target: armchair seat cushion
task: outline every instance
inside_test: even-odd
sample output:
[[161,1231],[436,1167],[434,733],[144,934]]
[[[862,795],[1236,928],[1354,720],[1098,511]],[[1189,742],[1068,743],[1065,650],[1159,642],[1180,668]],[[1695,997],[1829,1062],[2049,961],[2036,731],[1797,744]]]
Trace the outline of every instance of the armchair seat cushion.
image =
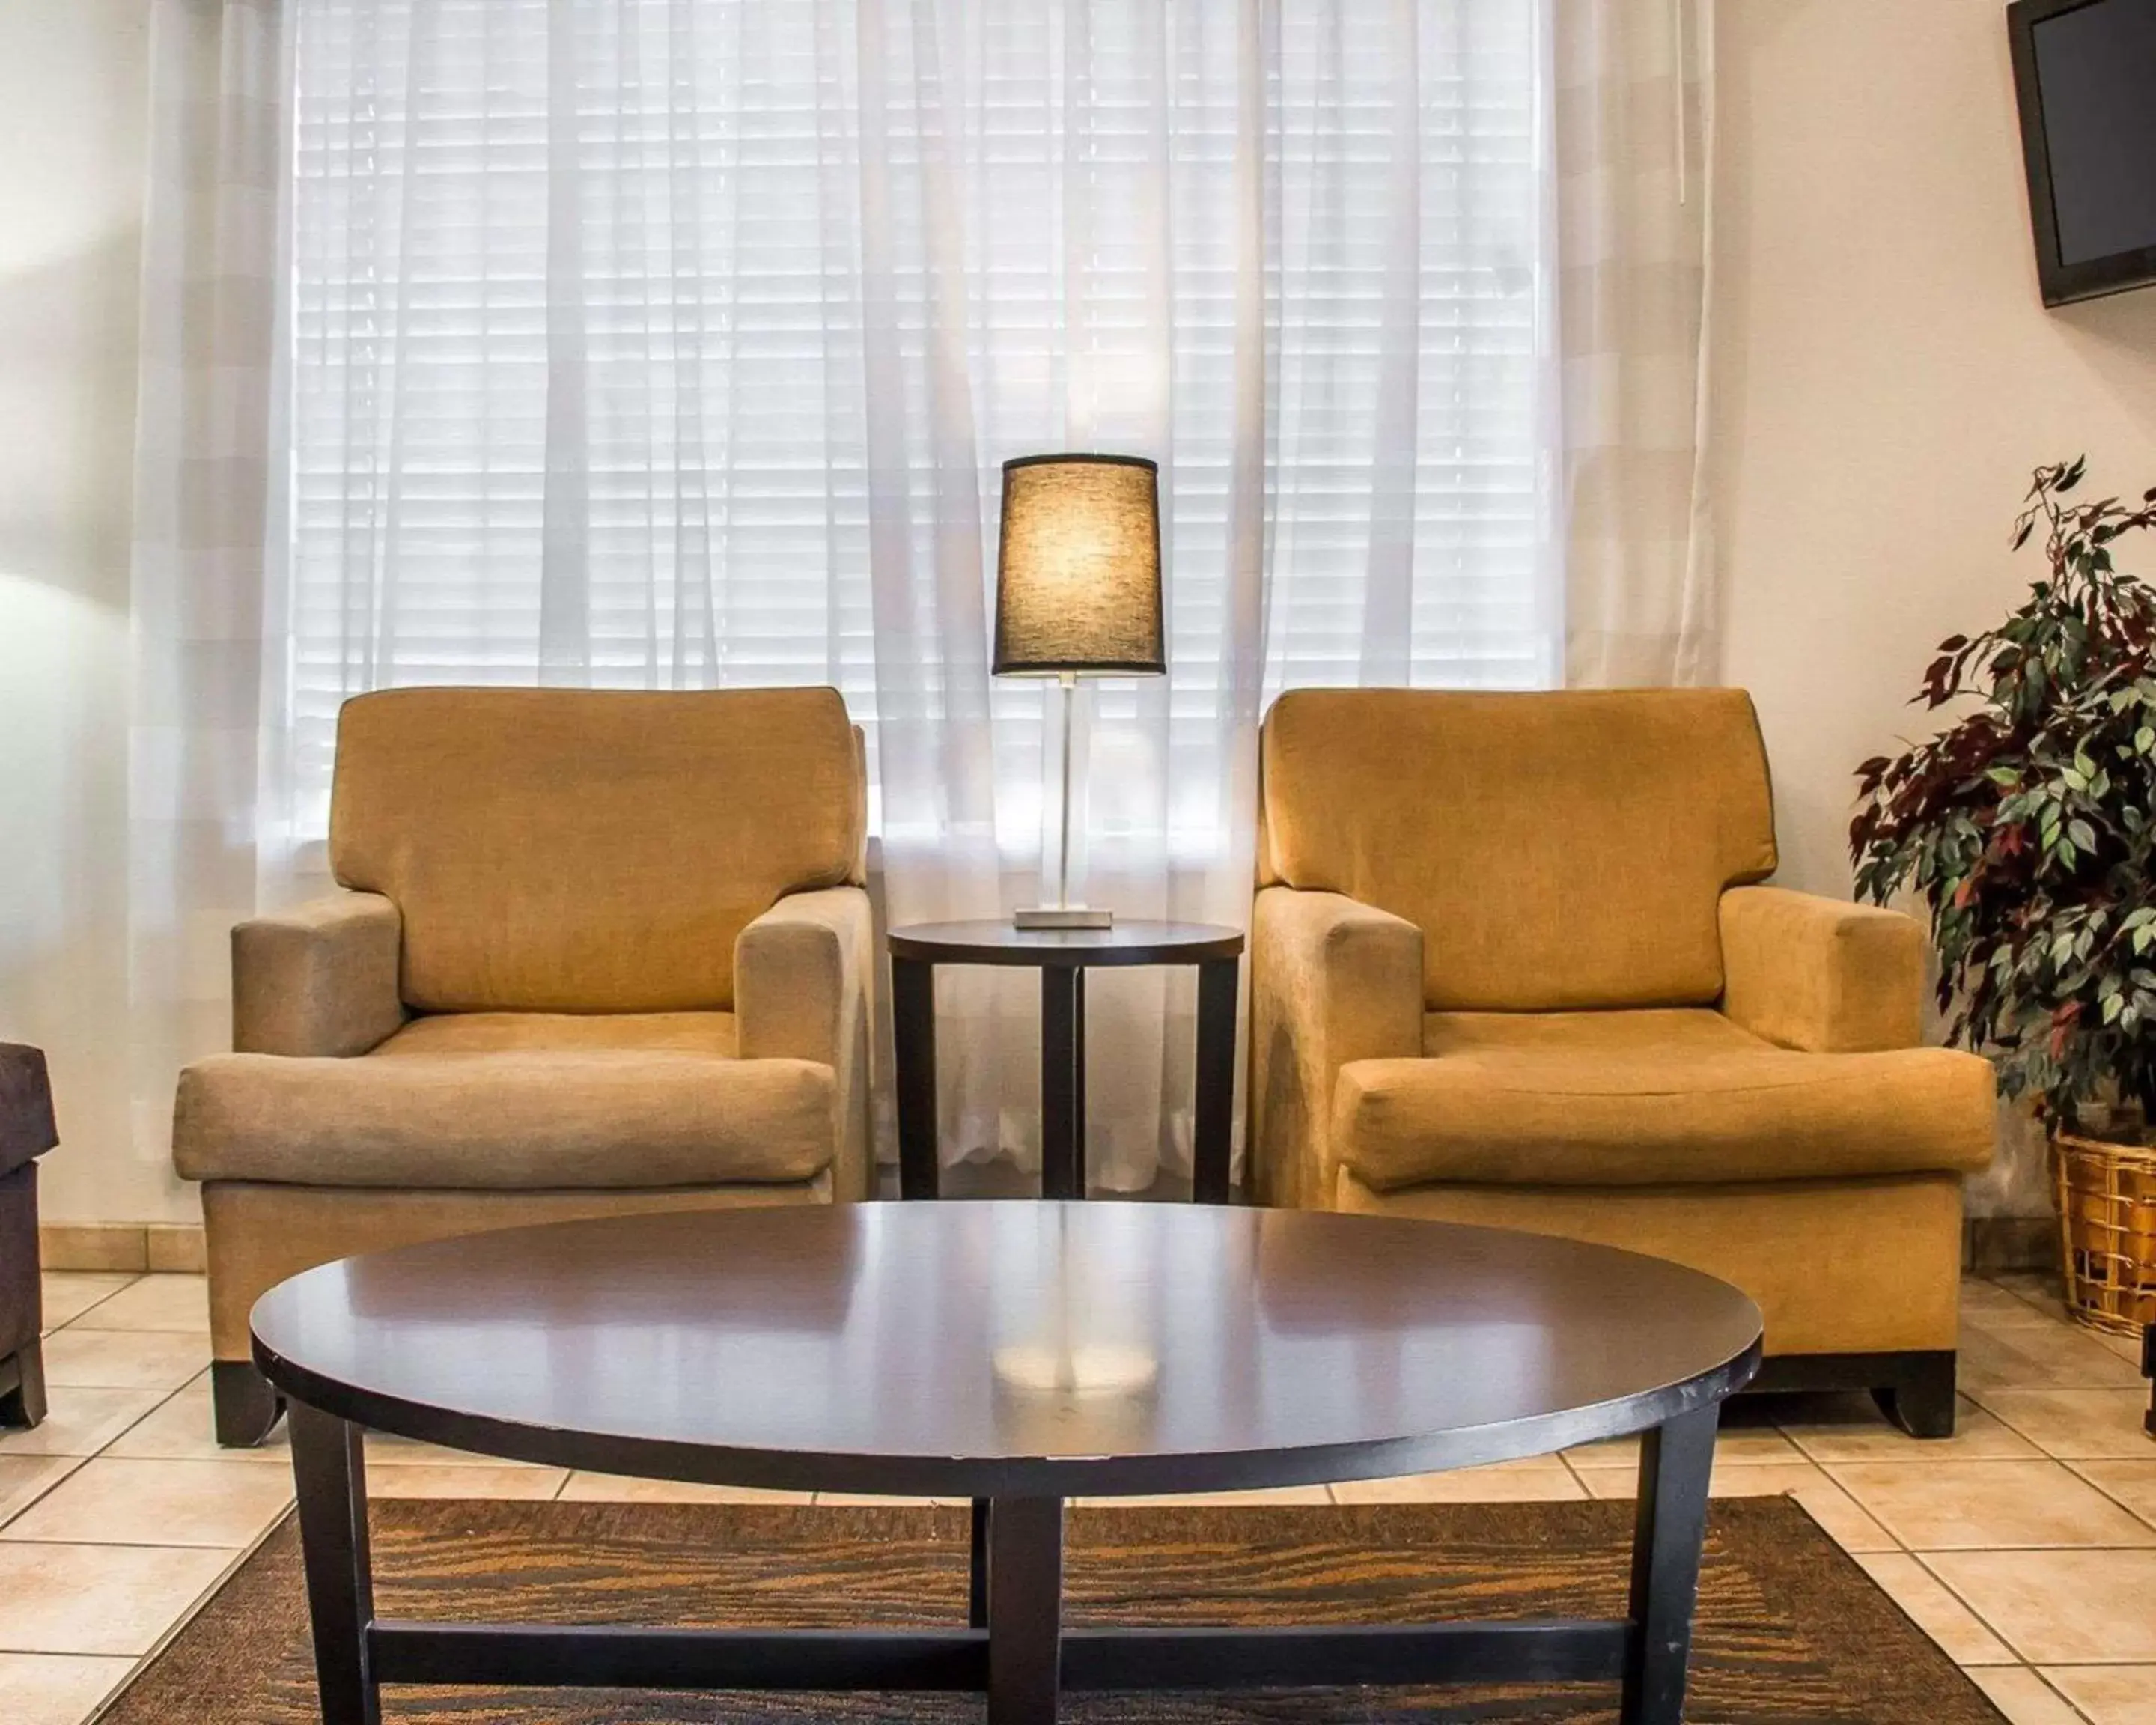
[[1939,1048],[1833,1055],[1793,1051],[1755,1037],[1717,1012],[1698,1009],[1544,1014],[1433,1013],[1425,1019],[1424,1058],[1356,1060],[1340,1068],[1332,1122],[1337,1160],[1377,1191],[1439,1182],[1563,1187],[1716,1183],[1980,1170],[1989,1162],[1994,1135],[1992,1073],[1985,1060]]
[[362,1188],[536,1190],[683,1187],[810,1181],[834,1161],[835,1078],[829,1065],[798,1059],[734,1060],[732,1015],[696,1013],[585,1016],[490,1013],[418,1018],[367,1055],[350,1059],[225,1055],[196,1062],[182,1076],[175,1125],[175,1162],[184,1178]]
[[702,1012],[579,1014],[545,1013],[484,1012],[432,1014],[413,1019],[372,1051],[377,1056],[524,1052],[564,1053],[617,1050],[685,1053],[732,1060],[737,1052],[737,1019],[732,1013]]

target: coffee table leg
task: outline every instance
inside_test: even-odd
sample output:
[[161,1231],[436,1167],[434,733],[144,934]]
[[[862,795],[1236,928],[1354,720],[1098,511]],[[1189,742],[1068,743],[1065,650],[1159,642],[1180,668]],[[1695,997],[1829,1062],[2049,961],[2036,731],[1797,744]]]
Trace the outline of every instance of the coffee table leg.
[[1630,1590],[1630,1614],[1635,1628],[1623,1682],[1620,1725],[1678,1725],[1682,1716],[1691,1630],[1703,1543],[1718,1406],[1712,1404],[1681,1414],[1642,1436]]
[[1056,1717],[1060,1673],[1060,1633],[1063,1502],[1059,1498],[1002,1498],[993,1502],[988,1527],[988,1725],[1050,1725]]
[[978,1497],[972,1500],[969,1578],[969,1628],[980,1629],[987,1627],[988,1603],[988,1585],[991,1500]]
[[374,1616],[361,1430],[340,1419],[294,1401],[289,1411],[303,1558],[317,1672],[322,1725],[379,1725],[378,1692],[367,1668],[366,1630]]
[[934,1199],[938,1194],[937,1111],[933,965],[921,961],[896,957],[891,960],[896,1122],[901,1165],[901,1194],[903,1199]]
[[1229,1201],[1232,1128],[1239,973],[1237,959],[1208,960],[1199,965],[1194,1137],[1194,1197],[1196,1202],[1225,1204]]

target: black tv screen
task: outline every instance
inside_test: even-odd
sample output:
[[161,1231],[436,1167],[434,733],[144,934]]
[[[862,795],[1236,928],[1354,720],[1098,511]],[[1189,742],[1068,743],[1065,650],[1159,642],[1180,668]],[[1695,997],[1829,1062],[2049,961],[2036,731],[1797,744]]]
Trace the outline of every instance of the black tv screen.
[[2008,17],[2041,285],[2046,305],[2056,305],[2156,282],[2156,0],[2013,0]]

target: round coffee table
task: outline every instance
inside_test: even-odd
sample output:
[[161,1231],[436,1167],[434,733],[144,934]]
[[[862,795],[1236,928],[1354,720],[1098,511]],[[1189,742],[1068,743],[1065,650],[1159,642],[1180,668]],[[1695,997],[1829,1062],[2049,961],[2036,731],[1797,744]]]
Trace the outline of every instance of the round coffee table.
[[[1621,1682],[1625,1721],[1666,1725],[1680,1717],[1718,1404],[1756,1370],[1762,1330],[1757,1307],[1730,1286],[1660,1260],[1547,1237],[1431,1223],[1210,1206],[1023,1202],[888,1204],[638,1216],[505,1231],[370,1255],[308,1271],[265,1294],[252,1314],[256,1363],[290,1400],[300,1528],[325,1725],[374,1725],[380,1683],[614,1686],[691,1689],[984,1689],[995,1725],[1053,1719],[1061,1690],[1603,1678]],[[372,1602],[361,1433],[363,1427],[537,1464],[734,1486],[970,1497],[976,1503],[971,1621],[946,1629],[836,1632],[447,1625],[377,1620]],[[1060,1599],[1063,1502],[1076,1495],[1181,1493],[1394,1476],[1526,1457],[1635,1431],[1643,1435],[1630,1614],[1626,1618],[1355,1627],[1062,1630]]]

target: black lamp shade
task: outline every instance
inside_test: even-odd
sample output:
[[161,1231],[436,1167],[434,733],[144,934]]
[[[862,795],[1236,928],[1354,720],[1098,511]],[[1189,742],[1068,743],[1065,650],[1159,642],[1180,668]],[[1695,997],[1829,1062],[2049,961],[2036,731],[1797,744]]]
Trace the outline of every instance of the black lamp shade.
[[1166,671],[1156,463],[1144,458],[1093,454],[1050,454],[1016,459],[1004,463],[993,666],[995,675],[1157,675]]

